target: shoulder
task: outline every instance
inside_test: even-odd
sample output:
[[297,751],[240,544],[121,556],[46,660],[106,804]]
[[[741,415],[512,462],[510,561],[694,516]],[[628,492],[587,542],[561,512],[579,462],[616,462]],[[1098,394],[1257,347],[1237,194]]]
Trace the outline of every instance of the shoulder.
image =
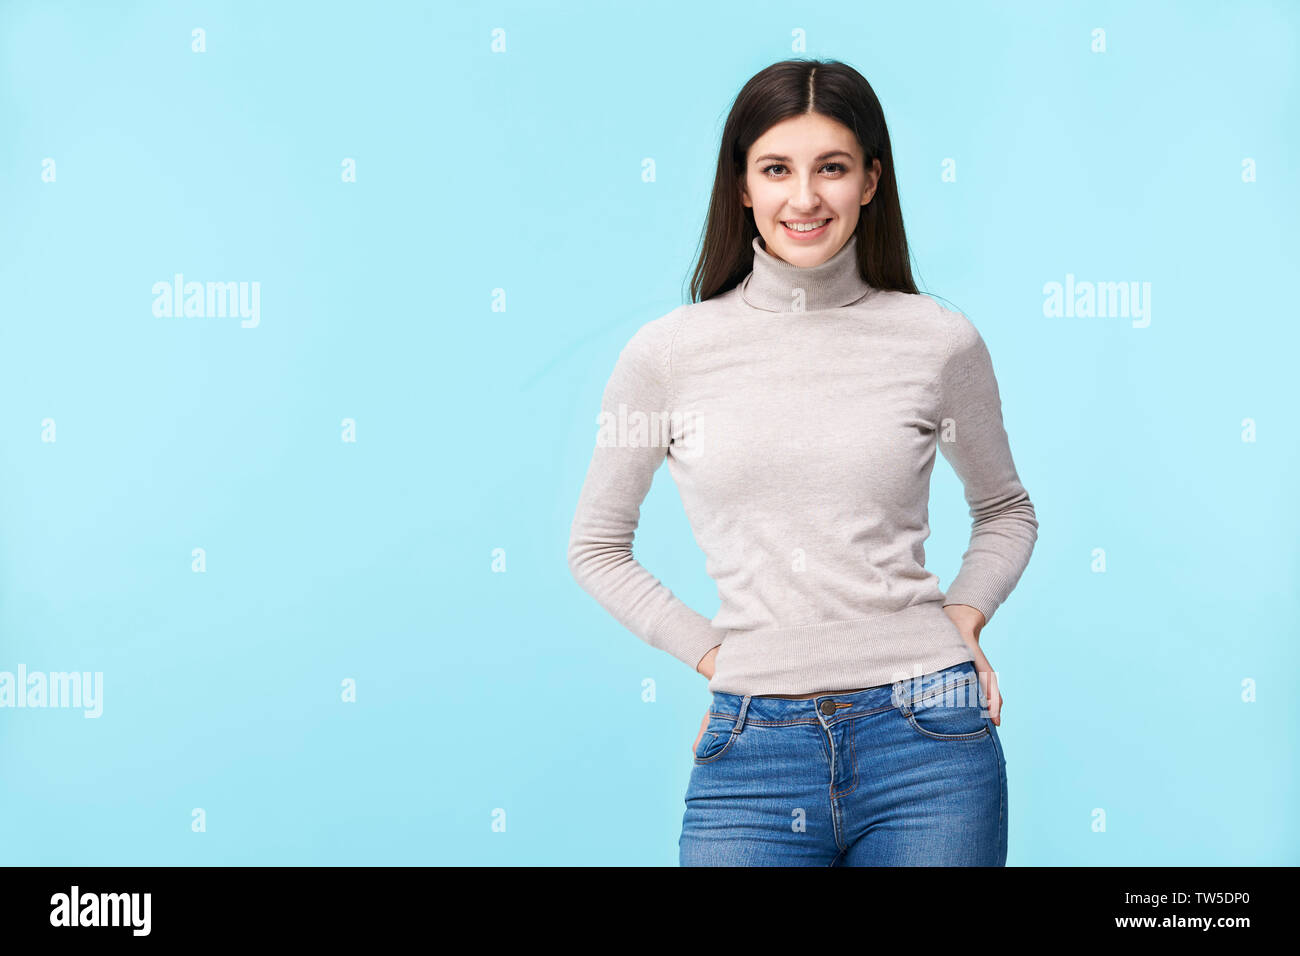
[[955,308],[951,308],[938,300],[927,295],[923,295],[933,313],[934,319],[952,339],[954,345],[968,344],[978,337],[979,333],[971,319],[963,312]]
[[665,314],[642,324],[629,339],[623,349],[624,354],[635,354],[647,357],[666,360],[685,314],[685,307],[680,306]]
[[671,366],[675,357],[682,358],[706,352],[727,336],[737,314],[734,300],[737,293],[733,290],[708,300],[679,305],[666,314],[644,324],[636,332],[627,346],[644,354],[651,354]]
[[620,380],[634,379],[658,387],[666,387],[671,379],[673,347],[684,315],[683,307],[678,306],[667,313],[644,323],[633,333],[620,350],[616,364],[615,377]]
[[685,324],[698,328],[725,322],[744,313],[740,291],[740,282],[730,289],[703,301],[686,303],[678,309]]
[[981,334],[970,318],[960,310],[948,307],[938,301],[927,296],[919,296],[929,303],[932,319],[941,331],[945,345],[944,356],[949,359],[958,356],[968,356],[984,348],[984,344]]

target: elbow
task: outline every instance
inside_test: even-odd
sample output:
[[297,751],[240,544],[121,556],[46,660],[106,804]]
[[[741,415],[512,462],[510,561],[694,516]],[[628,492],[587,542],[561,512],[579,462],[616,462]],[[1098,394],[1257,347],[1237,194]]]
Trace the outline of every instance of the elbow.
[[1026,491],[1018,507],[1018,514],[1029,530],[1030,536],[1032,540],[1036,540],[1039,526],[1035,508]]
[[591,533],[575,532],[570,538],[567,550],[567,562],[571,575],[581,588],[600,601],[608,599],[610,591],[616,588],[627,568],[634,563],[629,545],[612,541]]
[[599,543],[575,531],[570,537],[567,548],[567,564],[572,577],[584,590],[591,591],[590,583],[595,564],[599,559]]
[[1016,521],[1022,529],[1021,535],[1025,543],[1026,561],[1033,551],[1037,541],[1039,524],[1034,506],[1026,494],[1021,502],[1009,511],[1006,521]]
[[1022,533],[1031,548],[1036,541],[1039,524],[1034,506],[1026,492],[1020,499],[1001,511],[1000,515],[1003,522],[1010,524],[1014,523],[1023,529]]
[[582,539],[576,535],[570,535],[567,547],[567,562],[570,573],[574,580],[581,585],[586,567],[586,551]]
[[991,502],[979,509],[972,508],[973,530],[977,531],[996,528],[1016,532],[1016,536],[1026,541],[1031,548],[1036,541],[1039,525],[1035,508],[1027,493],[1022,488],[1016,495],[996,502]]

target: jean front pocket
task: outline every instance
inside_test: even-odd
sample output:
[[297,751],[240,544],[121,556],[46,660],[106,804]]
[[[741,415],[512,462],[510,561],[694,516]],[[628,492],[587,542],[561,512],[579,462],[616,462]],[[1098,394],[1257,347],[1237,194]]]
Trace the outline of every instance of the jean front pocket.
[[912,728],[924,736],[935,739],[957,741],[981,739],[990,735],[990,726],[987,714],[987,704],[981,690],[977,673],[970,667],[962,667],[938,680],[922,680],[923,689],[910,699],[902,701],[898,706]]
[[707,725],[694,751],[695,763],[708,763],[718,759],[729,750],[738,734],[734,733],[736,717],[710,711]]

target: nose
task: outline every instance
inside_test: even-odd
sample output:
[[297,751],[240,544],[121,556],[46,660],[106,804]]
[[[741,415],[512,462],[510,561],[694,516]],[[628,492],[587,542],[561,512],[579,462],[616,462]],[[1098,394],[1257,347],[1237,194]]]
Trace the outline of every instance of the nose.
[[820,200],[812,180],[804,180],[799,185],[790,202],[791,208],[795,210],[801,215],[807,214],[820,207]]

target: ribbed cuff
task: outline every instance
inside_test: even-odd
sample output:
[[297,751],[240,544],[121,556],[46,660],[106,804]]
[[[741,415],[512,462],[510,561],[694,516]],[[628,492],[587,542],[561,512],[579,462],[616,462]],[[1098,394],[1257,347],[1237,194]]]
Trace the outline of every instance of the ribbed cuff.
[[655,625],[648,638],[648,644],[665,651],[695,670],[702,659],[711,649],[723,643],[725,630],[712,627],[712,622],[679,600],[675,600],[669,610]]
[[994,612],[1000,605],[995,588],[955,581],[953,587],[948,590],[942,606],[946,606],[959,604],[974,607],[984,615],[986,627],[991,620]]

